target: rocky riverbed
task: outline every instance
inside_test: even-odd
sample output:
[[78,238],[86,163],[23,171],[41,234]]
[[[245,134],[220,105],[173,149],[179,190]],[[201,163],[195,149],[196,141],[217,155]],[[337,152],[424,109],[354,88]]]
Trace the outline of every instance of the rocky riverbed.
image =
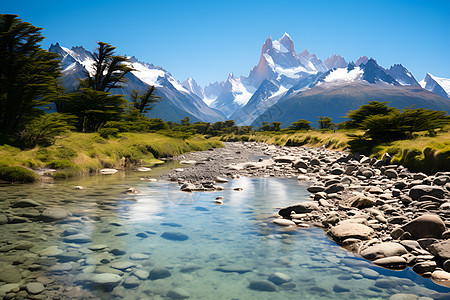
[[223,189],[220,184],[230,179],[245,176],[297,177],[298,180],[310,181],[310,201],[298,203],[280,209],[274,223],[288,230],[295,230],[312,225],[322,227],[335,242],[380,266],[393,269],[403,269],[409,266],[417,273],[425,277],[430,277],[438,284],[450,287],[450,214],[450,172],[441,172],[431,175],[410,172],[402,166],[390,164],[390,158],[387,153],[381,160],[323,148],[297,147],[286,147],[246,142],[248,143],[227,143],[225,148],[188,154],[177,158],[185,166],[162,177],[179,183],[183,191],[202,191]]

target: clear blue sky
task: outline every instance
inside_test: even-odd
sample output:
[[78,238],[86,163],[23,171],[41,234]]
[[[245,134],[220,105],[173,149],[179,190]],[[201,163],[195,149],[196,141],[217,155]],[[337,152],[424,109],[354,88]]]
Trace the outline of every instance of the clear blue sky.
[[387,67],[395,63],[401,63],[411,71],[418,81],[422,80],[427,72],[437,76],[450,78],[450,0],[406,1],[383,0],[371,1],[302,1],[298,0],[254,1],[194,1],[135,1],[96,0],[56,1],[0,0],[1,13],[13,13],[36,26],[43,27],[44,47],[57,42],[66,47],[81,45],[92,51],[97,41],[108,42],[116,46],[119,54],[133,55],[141,60],[162,66],[180,81],[192,76],[201,86],[214,81],[225,80],[230,72],[247,76],[251,68],[258,63],[262,45],[268,36],[278,39],[287,31],[293,39],[296,51],[300,52],[306,48],[323,60],[334,54],[340,54],[348,61],[355,60],[363,54],[375,58],[382,66]]

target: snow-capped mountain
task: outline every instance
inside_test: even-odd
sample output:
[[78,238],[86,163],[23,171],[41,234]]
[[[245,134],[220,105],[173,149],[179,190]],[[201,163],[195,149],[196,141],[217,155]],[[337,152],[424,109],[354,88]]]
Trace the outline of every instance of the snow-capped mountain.
[[182,82],[183,87],[184,87],[189,91],[193,93],[202,99],[206,98],[202,87],[198,85],[196,81],[192,78],[187,78],[186,80]]
[[399,83],[402,85],[407,85],[420,86],[419,84],[414,77],[405,67],[400,64],[394,64],[394,65],[390,67],[391,68],[385,70],[387,74],[388,74],[393,78]]
[[442,97],[450,99],[450,79],[442,78],[434,76],[429,73],[427,73],[424,79],[420,82],[420,86],[425,89],[430,91]]
[[[155,118],[160,118],[166,121],[178,121],[188,115],[192,121],[204,121],[213,122],[225,120],[225,116],[220,112],[208,106],[201,98],[191,91],[187,89],[167,71],[161,67],[140,61],[134,57],[130,57],[128,62],[129,66],[136,69],[126,75],[127,81],[122,87],[112,91],[113,93],[125,95],[127,98],[132,90],[145,91],[150,85],[157,87],[155,94],[163,98],[146,114],[150,117]],[[86,78],[86,72],[92,72],[92,63],[93,65],[92,53],[86,50],[82,47],[73,47],[69,49],[61,46],[58,43],[50,46],[49,51],[56,53],[60,56],[63,70],[62,84],[68,92],[72,92],[78,88],[78,79]]]
[[335,68],[342,68],[347,67],[348,63],[342,56],[338,55],[332,55],[331,57],[327,58],[324,62],[324,64],[327,68],[327,70]]
[[[332,118],[335,123],[344,121],[349,110],[353,110],[370,101],[388,101],[389,105],[401,109],[412,106],[446,111],[450,114],[450,101],[424,89],[414,83],[412,75],[403,67],[399,65],[390,68],[393,75],[401,80],[406,76],[411,78],[410,82],[404,82],[400,83],[389,74],[387,70],[377,64],[375,60],[371,58],[357,66],[351,63],[345,68],[334,68],[319,76],[316,81],[298,92],[287,93],[253,121],[252,126],[259,127],[264,122],[280,121],[283,128],[300,119],[305,119],[315,124],[319,116],[327,116]],[[426,79],[430,89],[436,89],[438,85],[436,80],[431,81],[432,77],[428,74]],[[441,82],[449,82],[441,79]]]

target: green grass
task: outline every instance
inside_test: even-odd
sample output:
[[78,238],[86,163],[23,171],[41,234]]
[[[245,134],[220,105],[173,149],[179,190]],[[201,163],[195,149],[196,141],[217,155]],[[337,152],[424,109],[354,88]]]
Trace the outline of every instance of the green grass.
[[0,169],[0,181],[14,182],[25,183],[30,183],[35,181],[38,179],[38,175],[32,171],[20,166],[1,166]]
[[347,135],[348,131],[340,130],[335,132],[328,130],[320,131],[322,130],[312,130],[310,131],[299,131],[259,132],[255,132],[251,134],[239,135],[232,134],[223,136],[220,140],[227,141],[248,141],[263,142],[276,145],[299,146],[305,145],[315,147],[321,146],[323,145],[329,149],[342,150],[348,147],[349,138]]
[[58,139],[54,145],[47,147],[37,147],[27,150],[23,150],[7,145],[0,146],[0,166],[17,166],[33,168],[52,168],[59,169],[54,178],[66,178],[82,173],[93,172],[102,168],[125,168],[137,166],[150,166],[162,162],[159,158],[174,156],[193,151],[205,150],[215,147],[224,147],[218,139],[206,139],[201,136],[194,136],[184,140],[179,138],[175,138],[156,133],[123,133],[118,137],[109,136],[107,140],[94,133],[78,133],[72,132],[65,137]]

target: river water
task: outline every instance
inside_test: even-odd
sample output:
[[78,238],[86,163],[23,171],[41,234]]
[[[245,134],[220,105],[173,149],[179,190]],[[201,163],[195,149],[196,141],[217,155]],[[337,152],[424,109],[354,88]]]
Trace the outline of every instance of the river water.
[[[84,298],[91,293],[103,299],[171,299],[307,299],[389,299],[392,295],[403,293],[432,298],[450,296],[450,289],[437,285],[430,280],[419,276],[411,270],[393,271],[377,267],[341,248],[328,238],[320,227],[287,231],[270,223],[278,208],[308,199],[307,185],[294,179],[268,178],[240,178],[224,184],[224,191],[188,193],[180,192],[177,184],[163,181],[153,182],[142,180],[145,175],[157,176],[164,168],[156,168],[155,171],[118,173],[110,176],[92,176],[46,184],[0,186],[0,199],[9,204],[24,198],[31,199],[47,207],[56,206],[65,208],[72,215],[61,223],[27,222],[0,226],[3,243],[13,243],[26,240],[35,244],[31,249],[0,253],[0,258],[15,254],[30,258],[34,267],[25,272],[26,281],[44,281],[55,293],[59,292],[68,298]],[[103,273],[120,275],[120,282],[104,285],[93,282],[95,275]],[[131,186],[140,192],[128,195],[124,192]],[[223,196],[223,205],[214,204],[214,198]],[[23,262],[18,268],[27,269],[27,262]],[[77,233],[80,239],[71,239]],[[82,190],[75,189],[75,186],[83,186]],[[240,192],[233,188],[244,188]]]

